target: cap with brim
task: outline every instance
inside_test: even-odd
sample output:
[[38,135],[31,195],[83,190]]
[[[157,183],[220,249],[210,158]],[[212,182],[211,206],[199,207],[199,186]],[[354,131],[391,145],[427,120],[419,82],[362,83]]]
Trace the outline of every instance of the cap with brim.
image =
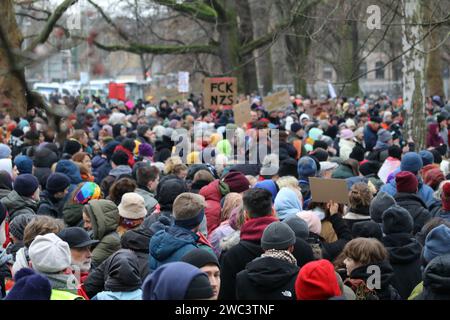
[[80,248],[89,247],[97,244],[101,241],[97,240],[87,240],[89,241],[85,241],[81,243],[73,245],[73,246],[70,247],[72,248]]

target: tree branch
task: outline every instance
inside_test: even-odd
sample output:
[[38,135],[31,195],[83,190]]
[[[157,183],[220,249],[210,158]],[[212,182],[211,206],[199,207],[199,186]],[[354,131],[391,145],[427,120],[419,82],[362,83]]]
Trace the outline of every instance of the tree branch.
[[67,10],[69,8],[79,0],[66,0],[58,6],[53,13],[49,18],[46,24],[42,30],[39,35],[30,45],[25,51],[33,51],[38,45],[46,42],[52,31],[57,22],[61,17]]
[[112,21],[110,17],[106,14],[100,6],[91,0],[88,0],[89,3],[96,8],[96,9],[107,23],[113,27],[117,32],[120,37],[127,41],[129,41],[129,38],[127,34]]
[[218,16],[216,11],[211,7],[201,1],[196,0],[196,1],[189,3],[184,3],[178,4],[176,0],[154,0],[153,2],[157,3],[157,4],[165,6],[177,11],[188,14],[194,17],[207,22],[214,23],[217,21]]

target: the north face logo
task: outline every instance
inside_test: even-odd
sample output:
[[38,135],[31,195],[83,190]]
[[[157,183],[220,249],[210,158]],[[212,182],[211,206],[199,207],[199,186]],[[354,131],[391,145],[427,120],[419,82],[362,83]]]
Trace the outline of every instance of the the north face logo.
[[291,292],[286,290],[286,291],[281,292],[282,295],[286,297],[292,297],[292,293]]

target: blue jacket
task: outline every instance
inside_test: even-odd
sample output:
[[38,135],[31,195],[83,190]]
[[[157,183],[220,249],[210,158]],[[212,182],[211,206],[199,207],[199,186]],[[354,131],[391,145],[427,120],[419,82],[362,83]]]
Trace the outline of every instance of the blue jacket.
[[112,169],[110,162],[106,159],[98,155],[92,159],[92,172],[95,178],[95,183],[100,184],[103,179],[107,176],[109,175],[109,173]]
[[106,291],[100,292],[94,297],[90,300],[142,300],[142,289],[138,289],[130,292],[118,292]]
[[167,263],[172,262],[180,261],[185,254],[191,250],[198,247],[197,241],[199,240],[199,236],[187,229],[174,225],[165,230],[158,231],[150,240],[149,253],[149,265],[151,273],[160,266]]
[[367,151],[372,151],[375,146],[377,142],[378,138],[377,132],[375,132],[371,129],[369,125],[367,124],[364,128],[364,139]]
[[[432,188],[422,182],[424,181],[419,177],[419,189],[418,194],[424,202],[424,203],[428,205],[434,199],[433,194],[434,192]],[[382,186],[379,191],[387,193],[392,196],[393,196],[397,193],[395,177],[394,175],[394,178],[390,180],[390,182]],[[398,168],[394,174],[395,175],[400,172],[400,171]]]

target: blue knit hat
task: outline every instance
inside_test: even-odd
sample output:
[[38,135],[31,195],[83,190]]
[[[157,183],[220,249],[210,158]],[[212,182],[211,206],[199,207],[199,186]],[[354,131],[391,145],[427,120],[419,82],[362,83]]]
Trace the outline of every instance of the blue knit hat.
[[440,225],[432,230],[427,236],[425,242],[423,253],[423,256],[426,262],[429,262],[435,258],[435,257],[447,254],[450,254],[450,228],[444,225]]
[[11,150],[9,146],[5,144],[0,144],[0,159],[4,159],[10,157],[11,155]]
[[16,272],[14,279],[15,283],[14,285],[4,300],[50,300],[52,289],[51,285],[48,279],[45,277],[28,268],[23,268]]
[[38,179],[34,176],[30,174],[23,174],[18,176],[14,182],[14,189],[20,196],[27,197],[31,197],[38,188],[39,187],[39,183]]
[[434,162],[434,158],[433,154],[429,151],[425,150],[423,150],[419,152],[419,156],[421,157],[423,163],[423,167],[424,166],[435,163]]
[[418,153],[412,152],[408,152],[402,157],[401,164],[401,171],[408,171],[417,174],[422,167],[423,167],[423,163],[422,159],[419,155]]
[[23,155],[18,155],[14,160],[14,164],[17,168],[19,172],[19,174],[31,174],[32,172],[33,163],[32,159],[27,156]]
[[297,168],[299,177],[302,178],[314,177],[316,175],[317,171],[317,166],[315,161],[310,157],[303,157],[298,161],[298,165]]

